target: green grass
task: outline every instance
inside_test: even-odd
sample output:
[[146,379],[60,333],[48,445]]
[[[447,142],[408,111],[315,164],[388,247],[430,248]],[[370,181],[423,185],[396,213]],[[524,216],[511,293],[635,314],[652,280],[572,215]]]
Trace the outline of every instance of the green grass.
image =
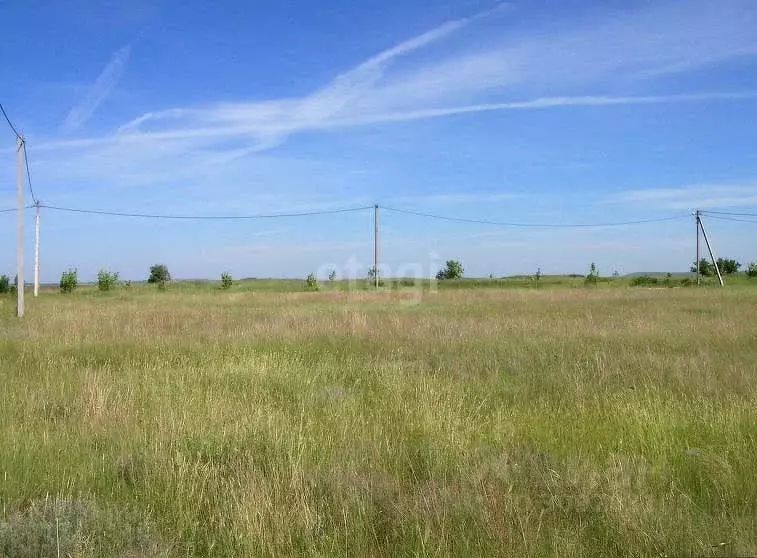
[[163,292],[142,285],[101,294],[90,288],[70,295],[50,293],[27,301],[27,317],[16,321],[12,297],[0,297],[0,505],[0,556],[56,556],[58,544],[62,554],[111,556],[404,555],[602,556],[615,555],[757,555],[757,290],[743,286],[726,289],[609,288],[497,289],[440,288],[437,292],[402,290],[304,293],[301,280],[288,293],[236,284],[229,290],[178,284]]

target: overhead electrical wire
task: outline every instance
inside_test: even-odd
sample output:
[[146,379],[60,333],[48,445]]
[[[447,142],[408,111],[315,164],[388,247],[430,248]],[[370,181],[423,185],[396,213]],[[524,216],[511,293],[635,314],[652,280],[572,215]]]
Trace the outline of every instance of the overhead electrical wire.
[[[171,220],[249,220],[302,217],[366,211],[376,206],[363,206],[351,208],[340,208],[336,209],[299,212],[243,215],[185,215],[99,210],[51,205],[39,203],[39,207],[56,211],[85,214],[135,218]],[[507,222],[446,216],[384,206],[378,207],[391,212],[447,221],[519,228],[593,228],[635,225],[676,220],[690,217],[686,215],[681,215],[639,220],[598,223],[573,223],[569,224],[549,223],[527,223]]]
[[[17,208],[7,208],[3,209],[0,209],[0,214],[5,213],[18,212]],[[25,209],[30,209],[35,207],[35,205],[29,205],[22,208]]]
[[13,124],[1,103],[0,105],[0,111],[4,117],[5,120],[15,135],[17,139],[21,140],[21,146],[23,150],[24,163],[26,168],[26,173],[29,191],[33,201],[37,204],[39,200],[37,199],[33,189],[28,159],[26,142]]
[[383,206],[381,208],[392,212],[452,222],[469,223],[516,228],[550,228],[554,229],[565,228],[590,228],[611,227],[643,224],[677,220],[685,218],[689,218],[689,215],[680,215],[649,219],[601,223],[572,223],[568,224],[550,223],[527,223],[494,221],[490,220],[445,216]]
[[[40,203],[39,207],[61,212],[135,218],[171,220],[212,220],[216,221],[231,220],[249,220],[302,217],[366,211],[376,206],[362,206],[358,207],[298,212],[243,215],[185,215],[99,210],[51,205]],[[670,221],[688,218],[688,214],[648,219],[598,223],[529,223],[507,222],[446,216],[384,206],[378,207],[391,212],[453,222],[468,223],[516,228],[548,228],[552,229],[571,228],[594,228],[627,226]]]
[[751,220],[742,218],[708,214],[707,217],[711,219],[722,221],[736,222],[757,224],[757,215],[755,215],[756,218]]
[[23,153],[26,170],[27,180],[30,193],[31,197],[35,204],[35,205],[39,203],[39,201],[36,197],[32,185],[31,177],[28,160],[26,142],[24,141],[22,145],[23,149]]
[[177,220],[249,220],[299,217],[325,215],[363,211],[374,208],[374,206],[366,206],[351,208],[343,208],[328,210],[267,214],[243,215],[184,215],[156,214],[136,212],[125,212],[96,210],[40,204],[39,207],[57,211],[85,214],[152,219]]
[[11,121],[1,103],[0,105],[0,111],[3,115],[7,123],[17,138],[20,138],[21,136]]
[[725,211],[705,210],[700,210],[699,214],[708,215],[718,215],[729,216],[752,217],[757,217],[757,213],[741,212],[729,212]]

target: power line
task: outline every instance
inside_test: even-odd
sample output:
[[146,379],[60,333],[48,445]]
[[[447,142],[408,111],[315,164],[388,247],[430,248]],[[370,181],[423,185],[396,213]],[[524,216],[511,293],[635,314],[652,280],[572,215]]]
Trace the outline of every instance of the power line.
[[[4,209],[0,209],[0,213],[6,213],[17,212],[17,208],[8,208]],[[25,206],[24,209],[30,209],[36,206],[32,205],[28,205],[30,206]]]
[[446,216],[381,206],[383,209],[393,212],[446,221],[465,223],[469,223],[498,226],[517,228],[583,228],[610,227],[643,224],[676,220],[690,217],[687,215],[681,215],[658,218],[618,222],[600,223],[586,223],[564,224],[546,223],[542,224],[536,223],[528,223],[506,222]]
[[302,212],[267,214],[245,215],[183,215],[155,214],[135,212],[126,212],[106,211],[75,208],[56,206],[44,204],[40,204],[40,207],[52,210],[75,213],[101,215],[109,216],[173,220],[249,220],[264,219],[285,218],[324,215],[362,211],[373,209],[373,206]]
[[[757,224],[757,219],[754,220],[744,219],[733,217],[729,217],[718,215],[714,215],[708,214],[709,218],[718,220],[723,221],[737,222]],[[757,217],[757,215],[754,216]]]
[[26,142],[15,127],[11,121],[1,103],[0,105],[0,109],[7,123],[17,138],[22,140],[21,146],[23,149],[23,153],[29,189],[31,196],[36,205],[38,201],[33,190],[31,179],[30,169],[28,160]]
[[1,103],[0,105],[0,111],[3,115],[7,123],[17,138],[21,137],[19,133],[11,121]]
[[740,216],[757,217],[757,213],[740,212],[729,212],[709,210],[703,210],[699,212],[702,214],[713,215],[736,216]]
[[27,178],[29,190],[33,201],[37,204],[38,200],[35,195],[32,185],[31,177],[28,160],[26,142],[24,141],[22,145],[23,147],[23,151],[24,159],[27,173]]

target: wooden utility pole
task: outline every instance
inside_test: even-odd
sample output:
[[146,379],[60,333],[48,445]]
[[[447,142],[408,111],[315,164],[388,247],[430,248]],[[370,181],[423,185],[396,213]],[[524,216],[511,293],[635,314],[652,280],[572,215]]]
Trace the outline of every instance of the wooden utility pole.
[[23,263],[23,157],[24,139],[20,134],[17,138],[17,280],[16,284],[17,298],[17,315],[20,319],[24,314],[24,286]]
[[377,203],[374,206],[374,266],[373,270],[374,272],[374,276],[375,288],[378,289],[379,285],[379,207]]
[[35,241],[34,264],[34,297],[38,297],[39,287],[39,255],[40,233],[40,203],[38,199],[35,203]]
[[696,240],[696,261],[695,259],[696,275],[697,285],[700,285],[700,210],[696,209],[695,214]]

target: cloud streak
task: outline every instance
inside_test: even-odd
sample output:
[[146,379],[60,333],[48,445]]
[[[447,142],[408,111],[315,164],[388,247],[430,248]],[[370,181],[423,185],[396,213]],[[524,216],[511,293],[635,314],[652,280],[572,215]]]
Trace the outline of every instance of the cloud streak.
[[[519,34],[500,24],[499,18],[517,18],[517,10],[496,9],[447,22],[378,53],[337,76],[322,87],[304,96],[255,101],[229,102],[155,110],[139,115],[104,136],[63,139],[37,144],[38,152],[59,153],[56,172],[69,178],[117,181],[126,184],[156,184],[211,175],[220,164],[232,169],[231,164],[280,146],[290,137],[303,132],[321,132],[501,111],[524,111],[717,102],[750,102],[757,98],[757,91],[724,92],[720,91],[670,93],[669,85],[658,87],[659,81],[667,76],[757,54],[757,4],[743,0],[723,0],[715,7],[706,0],[668,1],[641,6],[619,17],[615,12],[593,15]],[[83,101],[67,116],[65,129],[75,130],[87,121],[120,79],[131,52],[128,46],[115,53]]]
[[757,207],[757,182],[737,184],[709,184],[689,185],[672,188],[645,189],[633,190],[625,193],[607,202],[615,204],[631,204],[672,210],[719,209],[738,207]]
[[86,123],[110,94],[121,78],[131,53],[131,46],[127,45],[114,53],[108,63],[84,96],[80,103],[70,110],[63,123],[62,130],[66,132],[74,131]]
[[[724,60],[757,54],[757,5],[741,0],[723,0],[714,9],[711,2],[693,0],[687,3],[667,2],[640,9],[618,18],[614,13],[595,16],[569,28],[547,27],[536,33],[510,36],[499,32],[485,41],[473,40],[464,31],[485,20],[491,23],[504,14],[501,8],[446,23],[385,50],[341,74],[325,86],[304,97],[251,102],[219,103],[196,107],[180,107],[143,114],[122,125],[114,135],[93,140],[123,143],[172,140],[208,144],[228,139],[241,139],[245,144],[235,147],[239,156],[276,147],[298,132],[417,120],[494,111],[548,109],[574,107],[635,105],[686,102],[740,100],[757,98],[757,92],[729,93],[718,92],[638,95],[594,94],[611,84],[613,90],[635,83],[634,89],[649,87],[661,76],[693,70]],[[116,83],[128,56],[128,46],[116,53],[81,106],[74,109],[67,119],[68,129],[83,124]],[[414,54],[431,49],[462,33],[454,48],[413,65]],[[407,59],[404,70],[396,71],[396,62]],[[589,88],[593,94],[580,94]]]

